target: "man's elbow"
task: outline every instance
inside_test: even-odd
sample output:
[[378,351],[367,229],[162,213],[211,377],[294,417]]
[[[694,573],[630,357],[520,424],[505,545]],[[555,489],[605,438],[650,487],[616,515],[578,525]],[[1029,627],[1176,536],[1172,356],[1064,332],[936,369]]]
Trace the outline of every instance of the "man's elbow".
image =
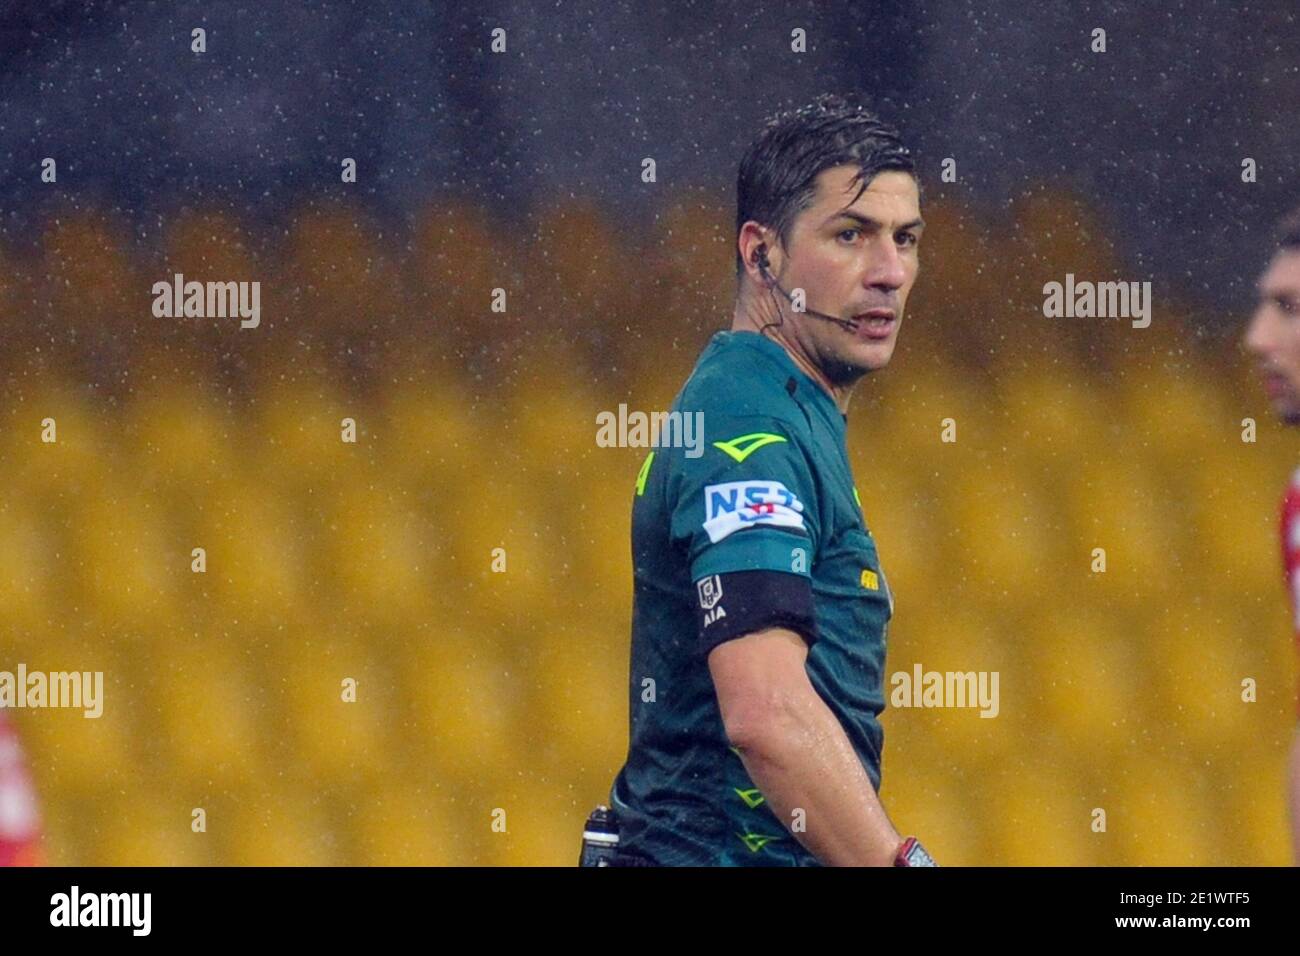
[[792,691],[774,691],[724,716],[724,729],[730,745],[747,755],[766,754],[778,749],[782,743],[792,737],[800,723],[800,715],[805,709]]

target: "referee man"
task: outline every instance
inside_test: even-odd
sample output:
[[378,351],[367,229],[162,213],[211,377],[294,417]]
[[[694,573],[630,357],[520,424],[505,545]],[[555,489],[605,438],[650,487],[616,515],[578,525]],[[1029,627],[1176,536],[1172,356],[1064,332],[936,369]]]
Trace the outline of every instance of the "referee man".
[[614,865],[738,866],[936,865],[917,841],[896,831],[879,800],[886,631],[894,602],[860,506],[846,447],[847,410],[855,383],[889,363],[918,267],[920,196],[912,159],[894,129],[852,98],[824,94],[808,106],[769,119],[740,162],[737,186],[737,295],[731,329],[714,334],[673,404],[673,411],[703,414],[703,455],[660,446],[647,457],[636,479],[632,519],[634,594],[630,671],[630,746],[609,794],[621,845]]

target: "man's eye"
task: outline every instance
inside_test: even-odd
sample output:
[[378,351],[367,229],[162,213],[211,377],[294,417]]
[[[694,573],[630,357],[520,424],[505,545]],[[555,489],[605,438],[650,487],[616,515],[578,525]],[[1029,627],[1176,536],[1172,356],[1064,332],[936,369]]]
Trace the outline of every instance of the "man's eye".
[[860,234],[862,230],[855,228],[851,228],[843,230],[839,233],[839,237],[843,237],[847,234]]
[[900,233],[899,239],[900,245],[910,245],[915,246],[919,241],[919,237],[914,233]]

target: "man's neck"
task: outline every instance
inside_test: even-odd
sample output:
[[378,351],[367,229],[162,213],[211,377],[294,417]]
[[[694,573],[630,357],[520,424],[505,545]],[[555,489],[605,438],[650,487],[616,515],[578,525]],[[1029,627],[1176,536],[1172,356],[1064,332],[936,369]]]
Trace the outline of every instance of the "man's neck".
[[796,366],[815,382],[832,398],[841,413],[846,415],[855,382],[845,385],[834,385],[817,365],[808,357],[798,343],[785,334],[786,330],[782,325],[760,324],[738,302],[733,316],[732,331],[755,332],[781,346]]

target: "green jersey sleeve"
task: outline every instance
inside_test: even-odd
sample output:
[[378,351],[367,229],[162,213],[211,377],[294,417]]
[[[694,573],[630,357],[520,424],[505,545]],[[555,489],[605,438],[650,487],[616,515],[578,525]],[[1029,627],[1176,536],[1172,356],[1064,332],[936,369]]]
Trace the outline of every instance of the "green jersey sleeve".
[[808,577],[819,532],[813,469],[801,438],[789,424],[766,416],[743,416],[706,423],[706,437],[701,454],[695,458],[683,456],[668,489],[672,540],[686,549],[692,582],[713,575],[742,571],[776,571]]

